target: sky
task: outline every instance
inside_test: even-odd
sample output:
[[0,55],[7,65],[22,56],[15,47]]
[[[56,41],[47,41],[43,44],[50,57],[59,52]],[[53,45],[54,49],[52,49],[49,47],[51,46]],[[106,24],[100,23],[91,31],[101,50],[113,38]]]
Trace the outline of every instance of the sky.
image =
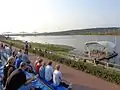
[[15,33],[22,32],[35,32],[33,31],[40,32],[54,32],[67,30],[76,29],[92,28],[97,27],[111,27],[120,26],[120,0],[0,0],[0,33],[5,32],[11,32]]

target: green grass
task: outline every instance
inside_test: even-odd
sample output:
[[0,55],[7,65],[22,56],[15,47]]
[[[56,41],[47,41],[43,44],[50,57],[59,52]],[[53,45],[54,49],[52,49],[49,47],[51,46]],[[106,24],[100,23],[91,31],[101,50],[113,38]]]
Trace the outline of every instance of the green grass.
[[35,43],[31,43],[32,47],[41,48],[42,49],[46,49],[52,51],[58,52],[59,51],[64,52],[68,52],[74,49],[73,47],[60,45],[48,44]]
[[[31,48],[42,49],[40,50],[45,50],[49,51],[54,52],[61,55],[68,55],[68,53],[74,49],[73,47],[64,45],[57,45],[51,44],[47,44],[35,43],[31,42],[28,44],[31,44]],[[7,42],[7,43],[16,45],[22,48],[24,47],[24,43],[22,41],[18,40],[6,40],[2,42]]]

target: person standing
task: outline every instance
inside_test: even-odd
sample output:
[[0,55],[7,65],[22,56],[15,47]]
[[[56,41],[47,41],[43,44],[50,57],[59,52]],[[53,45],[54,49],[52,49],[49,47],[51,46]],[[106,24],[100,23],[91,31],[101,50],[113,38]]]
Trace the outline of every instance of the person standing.
[[26,41],[24,45],[24,49],[27,53],[28,55],[28,42]]

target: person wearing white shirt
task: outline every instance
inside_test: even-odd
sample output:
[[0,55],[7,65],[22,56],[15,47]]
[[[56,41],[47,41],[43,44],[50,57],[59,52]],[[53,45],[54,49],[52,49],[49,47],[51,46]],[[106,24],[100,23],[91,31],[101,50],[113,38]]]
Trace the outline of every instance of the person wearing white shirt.
[[55,86],[59,86],[61,81],[62,81],[62,73],[58,70],[60,69],[60,65],[56,65],[56,69],[53,73],[53,82]]
[[10,57],[10,53],[11,53],[10,47],[6,45],[5,48],[6,53],[8,56],[9,57]]
[[62,77],[62,73],[60,71],[60,65],[56,65],[56,69],[53,73],[53,84],[56,86],[63,86],[67,88],[70,86],[68,85],[64,82],[63,83]]
[[49,82],[52,82],[53,80],[52,81],[53,73],[52,61],[51,60],[45,68],[45,80]]

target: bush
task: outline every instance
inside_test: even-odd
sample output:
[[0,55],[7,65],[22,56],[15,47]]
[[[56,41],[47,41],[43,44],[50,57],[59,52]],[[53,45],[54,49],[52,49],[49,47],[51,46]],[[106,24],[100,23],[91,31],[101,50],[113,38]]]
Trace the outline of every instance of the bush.
[[[114,82],[112,83],[120,84],[120,73],[119,71],[111,70],[113,69],[108,69],[102,66],[94,66],[93,64],[89,63],[88,63],[85,61],[78,61],[70,60],[66,58],[61,57],[58,55],[54,54],[50,54],[43,51],[35,51],[35,50],[31,48],[30,47],[29,52],[40,55],[52,60],[66,65],[76,69],[79,70],[80,70],[93,75],[101,78],[107,81]],[[19,44],[14,42],[12,42],[13,46],[17,47],[21,49],[23,48],[23,44]],[[6,43],[11,44],[11,42],[7,41],[3,41]],[[97,64],[99,63],[97,62],[96,62]]]

